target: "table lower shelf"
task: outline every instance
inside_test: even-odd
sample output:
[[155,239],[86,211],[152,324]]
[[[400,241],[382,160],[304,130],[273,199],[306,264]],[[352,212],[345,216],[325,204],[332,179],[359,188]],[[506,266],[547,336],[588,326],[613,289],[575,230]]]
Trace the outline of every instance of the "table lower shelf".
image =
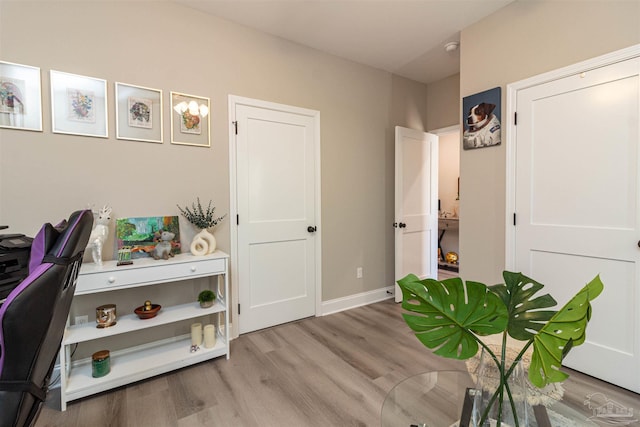
[[438,261],[438,268],[444,270],[458,272],[459,270],[459,264],[457,263],[449,263],[442,261]]
[[101,378],[92,378],[91,358],[85,359],[73,363],[68,378],[62,384],[61,396],[63,409],[67,402],[131,383],[220,356],[225,356],[229,359],[229,351],[228,344],[223,336],[218,333],[215,346],[211,348],[205,348],[202,344],[199,350],[193,353],[190,352],[191,342],[190,336],[182,336],[177,339],[160,341],[111,353],[110,358],[111,372]]

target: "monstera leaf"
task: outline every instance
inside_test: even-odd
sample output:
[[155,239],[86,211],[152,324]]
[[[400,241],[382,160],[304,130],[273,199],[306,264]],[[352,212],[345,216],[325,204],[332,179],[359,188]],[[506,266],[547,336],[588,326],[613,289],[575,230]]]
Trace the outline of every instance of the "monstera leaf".
[[548,294],[534,298],[532,297],[545,286],[521,273],[503,271],[504,284],[495,285],[490,287],[491,291],[497,294],[502,300],[506,306],[509,314],[508,333],[512,338],[523,341],[528,341],[533,337],[556,312],[553,310],[541,310],[554,306],[558,303]]
[[603,291],[603,284],[597,275],[558,312],[539,331],[534,337],[533,346],[534,350],[529,371],[529,379],[536,387],[543,387],[549,383],[562,381],[569,376],[560,370],[562,360],[573,346],[581,345],[584,341],[587,324],[591,316],[591,301]]
[[403,293],[402,308],[420,315],[403,314],[405,321],[424,345],[431,349],[435,349],[434,353],[444,357],[462,360],[470,358],[477,353],[478,343],[474,334],[489,335],[504,331],[507,325],[508,315],[506,306],[498,296],[490,291],[484,284],[468,281],[464,284],[460,278],[447,279],[441,282],[431,279],[420,280],[417,276],[411,274],[397,282]]

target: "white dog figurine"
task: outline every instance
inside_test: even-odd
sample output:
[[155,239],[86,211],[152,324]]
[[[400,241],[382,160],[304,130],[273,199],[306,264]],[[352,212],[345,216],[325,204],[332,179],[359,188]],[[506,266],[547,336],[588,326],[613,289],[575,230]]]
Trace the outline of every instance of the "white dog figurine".
[[87,248],[92,250],[92,257],[94,262],[98,265],[102,265],[102,249],[109,232],[109,223],[111,219],[110,215],[112,211],[111,207],[106,205],[97,213],[96,224],[90,235],[88,245],[87,243]]

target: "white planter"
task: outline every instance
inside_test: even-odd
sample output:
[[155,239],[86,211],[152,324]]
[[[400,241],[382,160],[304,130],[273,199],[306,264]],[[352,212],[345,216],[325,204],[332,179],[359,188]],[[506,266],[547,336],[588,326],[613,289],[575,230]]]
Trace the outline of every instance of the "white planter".
[[190,246],[191,253],[197,256],[202,256],[213,253],[215,251],[217,244],[215,237],[206,229],[202,229],[199,233],[195,235],[193,240]]

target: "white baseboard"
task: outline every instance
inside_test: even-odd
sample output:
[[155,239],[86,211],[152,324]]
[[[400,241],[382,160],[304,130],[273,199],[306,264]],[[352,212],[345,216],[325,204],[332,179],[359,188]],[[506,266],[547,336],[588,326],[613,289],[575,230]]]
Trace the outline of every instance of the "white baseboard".
[[394,287],[392,286],[391,286],[375,290],[326,301],[321,302],[322,316],[370,304],[388,299],[394,298]]

